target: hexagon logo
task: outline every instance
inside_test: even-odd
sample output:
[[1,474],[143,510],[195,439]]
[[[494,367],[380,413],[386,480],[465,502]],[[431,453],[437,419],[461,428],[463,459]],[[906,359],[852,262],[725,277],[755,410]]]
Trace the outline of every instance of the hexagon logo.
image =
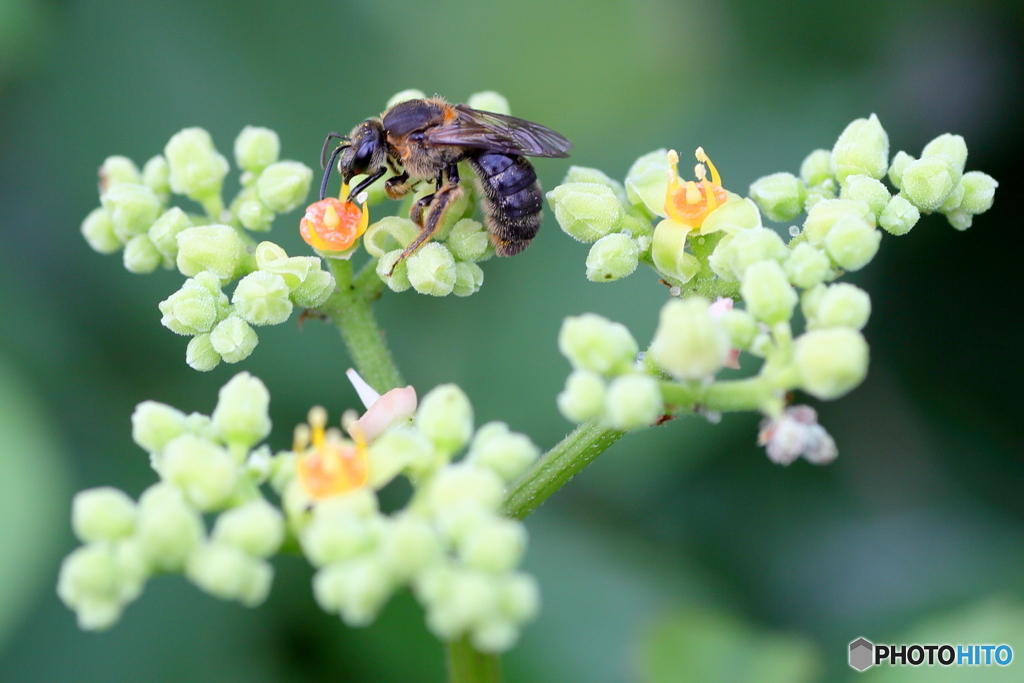
[[858,671],[862,672],[874,665],[873,658],[873,651],[874,647],[871,642],[862,637],[849,644],[849,665]]

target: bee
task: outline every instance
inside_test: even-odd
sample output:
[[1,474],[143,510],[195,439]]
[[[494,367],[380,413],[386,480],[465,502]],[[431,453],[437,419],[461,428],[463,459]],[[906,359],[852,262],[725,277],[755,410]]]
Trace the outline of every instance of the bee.
[[[389,197],[397,200],[415,189],[422,182],[434,182],[435,191],[413,203],[409,216],[421,230],[395,263],[395,267],[431,238],[440,226],[446,210],[465,194],[459,178],[458,162],[467,161],[478,178],[486,225],[498,256],[513,256],[526,248],[537,233],[541,223],[542,191],[534,169],[526,157],[567,157],[573,143],[545,126],[515,117],[473,109],[461,104],[450,104],[440,97],[408,100],[394,105],[378,116],[359,123],[347,136],[329,133],[322,150],[321,165],[325,169],[320,195],[322,201],[335,160],[346,184],[356,175],[367,175],[349,192],[349,202],[390,170],[394,175],[385,181],[384,189]],[[327,160],[329,147],[334,139],[341,141]]]

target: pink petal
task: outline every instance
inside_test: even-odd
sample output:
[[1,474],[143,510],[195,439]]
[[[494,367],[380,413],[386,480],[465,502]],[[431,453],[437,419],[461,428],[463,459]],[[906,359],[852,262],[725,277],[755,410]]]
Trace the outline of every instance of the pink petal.
[[709,307],[709,312],[713,319],[718,319],[727,311],[733,309],[733,300],[728,297],[718,297]]
[[[417,403],[417,398],[415,390],[411,385],[406,387],[390,390],[373,403],[361,417],[354,422],[353,426],[358,425],[367,441],[371,442],[397,421],[410,417],[415,414]],[[352,430],[350,425],[350,434]]]

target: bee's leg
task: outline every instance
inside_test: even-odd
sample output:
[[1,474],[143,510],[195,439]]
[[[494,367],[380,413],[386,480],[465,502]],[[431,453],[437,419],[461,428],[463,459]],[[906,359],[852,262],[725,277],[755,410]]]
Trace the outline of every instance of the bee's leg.
[[419,227],[423,230],[424,224],[424,213],[436,196],[436,192],[422,197],[416,201],[410,209],[409,218]]
[[356,187],[351,189],[347,201],[351,202],[362,192],[384,175],[387,170],[387,166],[383,166],[376,171],[376,172],[362,180]]
[[402,173],[391,178],[385,181],[385,191],[389,198],[394,199],[398,199],[410,193],[419,181],[410,182],[408,173],[403,171]]
[[458,185],[460,182],[460,180],[457,163],[452,163],[447,168],[447,173],[450,185]]
[[[464,195],[464,189],[459,185],[450,184],[445,186],[435,194],[429,204],[425,225],[414,241],[408,245],[392,266],[387,276],[392,275],[396,267],[410,256],[434,235],[441,224],[447,209]],[[417,207],[426,197],[417,202],[413,209]]]

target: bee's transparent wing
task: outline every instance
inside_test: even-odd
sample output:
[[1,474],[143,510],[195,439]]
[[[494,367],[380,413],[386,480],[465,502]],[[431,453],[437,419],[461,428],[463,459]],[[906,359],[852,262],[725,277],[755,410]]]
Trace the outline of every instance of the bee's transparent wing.
[[425,133],[427,144],[470,147],[505,153],[536,157],[567,157],[572,144],[567,138],[545,126],[519,118],[472,109],[463,105],[455,105],[458,112],[457,124],[428,129]]

